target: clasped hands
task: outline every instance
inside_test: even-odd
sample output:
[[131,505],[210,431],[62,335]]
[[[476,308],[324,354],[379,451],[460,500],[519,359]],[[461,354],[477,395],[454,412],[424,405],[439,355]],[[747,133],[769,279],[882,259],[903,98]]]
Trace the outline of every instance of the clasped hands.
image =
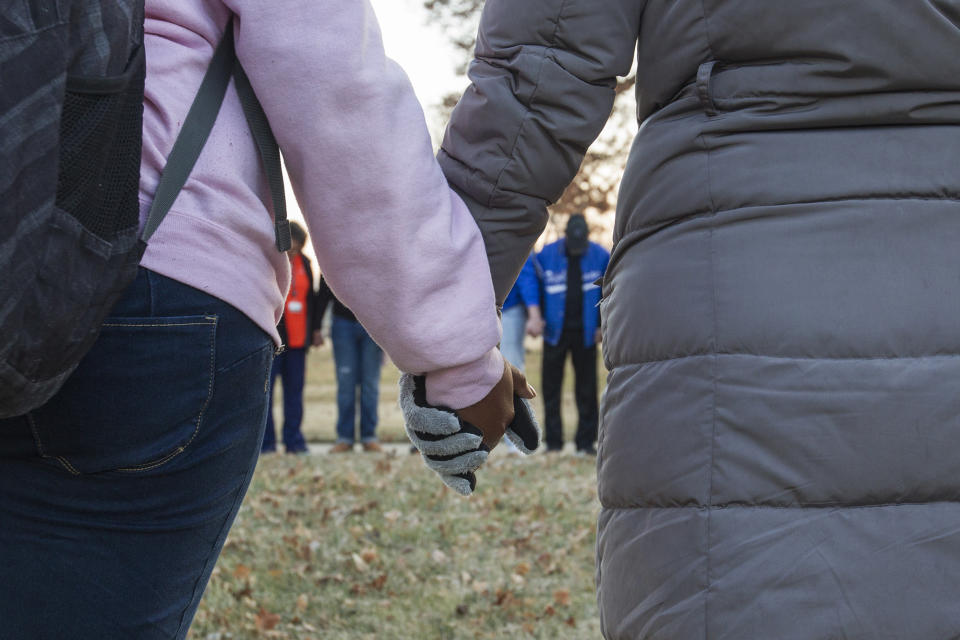
[[470,495],[476,487],[476,471],[486,460],[489,453],[505,435],[522,453],[529,454],[540,445],[540,431],[528,401],[536,395],[521,372],[504,360],[504,373],[500,380],[482,400],[471,406],[458,410],[428,405],[426,398],[425,377],[403,374],[400,380],[400,402],[408,437],[421,454],[425,464],[439,475],[444,483],[462,495]]

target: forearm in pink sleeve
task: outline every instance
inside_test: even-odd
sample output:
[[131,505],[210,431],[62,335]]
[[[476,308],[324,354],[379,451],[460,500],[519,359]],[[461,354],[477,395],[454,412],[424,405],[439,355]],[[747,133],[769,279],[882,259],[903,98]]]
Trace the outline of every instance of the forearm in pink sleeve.
[[237,19],[237,52],[274,130],[312,237],[320,267],[334,292],[354,313],[402,371],[428,374],[428,402],[461,408],[480,400],[501,377],[504,362],[494,347],[500,338],[493,289],[481,234],[464,204],[449,188],[434,157],[422,110],[402,69],[385,57],[378,25],[368,0],[273,0],[227,0]]

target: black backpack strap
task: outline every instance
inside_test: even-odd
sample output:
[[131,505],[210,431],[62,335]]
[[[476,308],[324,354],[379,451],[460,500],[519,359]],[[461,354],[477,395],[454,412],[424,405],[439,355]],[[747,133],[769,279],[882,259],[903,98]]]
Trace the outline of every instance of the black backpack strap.
[[238,60],[233,73],[235,85],[243,110],[260,154],[268,180],[274,209],[274,220],[276,244],[278,250],[284,252],[290,249],[291,243],[290,231],[285,202],[285,196],[279,147],[265,114],[246,75]]
[[216,50],[163,170],[141,237],[142,242],[147,243],[172,206],[190,174],[216,121],[230,78],[234,77],[240,100],[267,174],[275,216],[276,246],[282,253],[290,248],[290,232],[286,212],[279,148],[265,115],[245,74],[236,58],[234,48],[233,21],[232,16],[227,24],[223,37]]

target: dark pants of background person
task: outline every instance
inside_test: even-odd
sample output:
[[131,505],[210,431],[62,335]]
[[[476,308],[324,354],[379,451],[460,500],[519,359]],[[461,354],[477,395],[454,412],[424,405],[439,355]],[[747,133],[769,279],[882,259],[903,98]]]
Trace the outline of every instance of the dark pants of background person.
[[[307,446],[301,428],[303,413],[303,395],[305,380],[306,348],[288,348],[276,356],[271,372],[269,404],[273,407],[275,380],[278,375],[281,379],[283,394],[283,416],[282,437],[286,453],[297,453],[307,451]],[[272,410],[267,413],[267,420],[262,447],[262,452],[273,452],[276,448],[276,436]]]
[[358,386],[360,398],[360,432],[361,442],[372,442],[377,440],[378,404],[379,384],[383,357],[382,352],[359,322],[334,315],[331,330],[336,371],[338,415],[337,424],[337,442],[351,444],[355,441],[355,423]]
[[556,346],[550,345],[544,342],[542,364],[542,388],[545,410],[545,438],[548,449],[558,449],[562,447],[563,437],[561,411],[562,389],[565,362],[567,353],[571,354],[574,371],[575,387],[575,399],[578,412],[578,425],[575,437],[575,443],[578,450],[591,448],[597,437],[598,420],[597,375],[597,346],[584,347],[582,332],[572,333],[564,332]]
[[14,639],[167,640],[184,638],[225,539],[247,489],[259,452],[267,410],[267,386],[274,348],[271,338],[235,308],[202,292],[141,268],[136,279],[105,324],[97,342],[59,393],[50,402],[27,416],[0,421],[0,637]]

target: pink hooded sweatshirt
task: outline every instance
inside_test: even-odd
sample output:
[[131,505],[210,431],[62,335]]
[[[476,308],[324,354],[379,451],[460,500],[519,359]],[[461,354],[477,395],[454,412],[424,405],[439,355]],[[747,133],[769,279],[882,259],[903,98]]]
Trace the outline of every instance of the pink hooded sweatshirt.
[[[368,0],[146,0],[147,75],[140,194],[142,225],[167,157],[228,20],[233,14],[237,54],[260,100],[282,150],[293,188],[306,220],[322,272],[337,296],[349,307],[402,371],[427,374],[427,398],[430,403],[459,409],[483,399],[503,373],[493,288],[481,234],[463,202],[450,190],[434,158],[424,116],[407,77],[397,64],[385,57],[377,21]],[[204,291],[235,306],[278,341],[276,328],[290,280],[289,260],[275,249],[269,192],[257,152],[232,82],[214,129],[186,185],[152,239],[142,262],[145,267]]]

